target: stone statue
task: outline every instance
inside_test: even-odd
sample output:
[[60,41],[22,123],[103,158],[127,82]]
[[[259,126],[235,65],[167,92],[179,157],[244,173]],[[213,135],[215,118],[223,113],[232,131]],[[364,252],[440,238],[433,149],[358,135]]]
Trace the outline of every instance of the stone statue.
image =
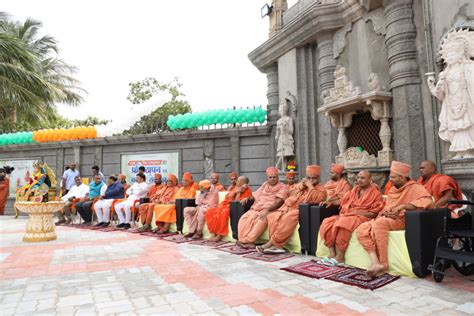
[[455,153],[453,159],[470,158],[474,158],[474,63],[471,59],[474,55],[474,31],[462,30],[453,31],[448,34],[441,45],[441,55],[447,67],[440,73],[438,81],[435,86],[435,79],[433,73],[428,73],[427,83],[432,94],[442,102],[442,106],[439,118],[440,125],[439,130],[439,137],[444,140],[450,142],[449,151]]
[[283,172],[285,168],[286,157],[290,157],[294,156],[294,144],[293,133],[294,131],[293,120],[289,113],[290,105],[290,100],[286,98],[283,98],[280,103],[279,110],[280,119],[277,121],[276,134],[275,138],[277,145],[276,155],[277,159],[276,167],[280,169]]

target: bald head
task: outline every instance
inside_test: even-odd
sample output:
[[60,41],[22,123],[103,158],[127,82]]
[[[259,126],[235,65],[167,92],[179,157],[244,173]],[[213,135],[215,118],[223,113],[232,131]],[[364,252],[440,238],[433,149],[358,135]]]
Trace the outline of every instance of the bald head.
[[420,175],[424,180],[428,180],[430,177],[436,173],[436,165],[433,161],[427,160],[423,161],[422,161],[419,168],[420,174]]
[[241,186],[245,184],[248,184],[249,182],[249,181],[248,177],[244,176],[239,176],[237,180],[237,186]]
[[357,180],[356,182],[358,187],[362,188],[360,189],[365,189],[369,187],[371,183],[371,174],[370,172],[366,170],[361,170],[357,175]]

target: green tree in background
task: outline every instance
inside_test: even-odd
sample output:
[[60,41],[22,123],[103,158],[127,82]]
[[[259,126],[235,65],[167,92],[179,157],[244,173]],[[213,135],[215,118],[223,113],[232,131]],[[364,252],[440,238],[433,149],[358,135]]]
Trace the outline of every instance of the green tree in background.
[[83,101],[81,94],[85,92],[80,86],[79,82],[72,76],[77,72],[76,68],[66,63],[58,57],[58,43],[53,37],[48,35],[40,36],[41,22],[29,19],[23,22],[13,21],[7,13],[0,13],[0,132],[11,132],[49,127],[62,119],[57,112],[55,103],[62,103],[75,106]]
[[129,83],[130,90],[127,99],[132,103],[138,106],[160,92],[167,91],[171,94],[172,99],[148,115],[144,116],[129,129],[122,133],[125,135],[144,134],[153,133],[157,133],[170,130],[166,123],[169,115],[185,114],[191,112],[191,107],[187,101],[180,99],[185,96],[180,90],[182,85],[176,77],[172,82],[163,83],[154,78],[146,78],[143,80]]

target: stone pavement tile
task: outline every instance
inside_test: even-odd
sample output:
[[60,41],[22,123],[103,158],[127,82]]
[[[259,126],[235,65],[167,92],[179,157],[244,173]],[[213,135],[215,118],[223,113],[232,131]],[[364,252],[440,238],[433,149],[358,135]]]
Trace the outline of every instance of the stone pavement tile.
[[463,304],[456,307],[456,310],[459,311],[470,314],[473,314],[474,316],[474,302],[467,302]]

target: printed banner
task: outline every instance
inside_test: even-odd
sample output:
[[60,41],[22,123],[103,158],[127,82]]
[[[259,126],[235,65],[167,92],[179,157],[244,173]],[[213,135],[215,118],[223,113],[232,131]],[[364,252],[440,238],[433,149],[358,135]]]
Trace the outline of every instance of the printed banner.
[[0,167],[9,166],[15,168],[13,172],[9,175],[10,179],[9,197],[15,197],[16,190],[24,185],[29,181],[31,176],[34,172],[33,163],[37,160],[0,160]]
[[159,172],[162,176],[163,182],[167,180],[167,175],[170,173],[175,175],[179,178],[179,152],[161,153],[156,153],[150,153],[125,155],[121,155],[121,173],[127,176],[127,183],[134,183],[140,166],[144,166],[146,175],[147,183],[154,183],[154,174]]

